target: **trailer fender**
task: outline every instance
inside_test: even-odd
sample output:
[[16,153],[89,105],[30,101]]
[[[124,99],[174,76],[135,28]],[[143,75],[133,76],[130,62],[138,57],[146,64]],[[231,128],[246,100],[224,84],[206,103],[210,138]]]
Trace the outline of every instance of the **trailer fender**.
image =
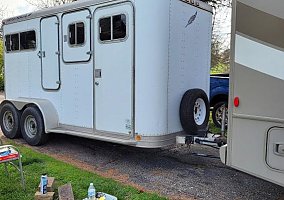
[[50,130],[55,128],[58,127],[59,123],[59,119],[58,114],[55,108],[51,102],[45,99],[41,99],[23,98],[19,98],[14,100],[8,99],[4,100],[1,104],[1,106],[6,103],[9,102],[13,104],[19,111],[23,111],[26,107],[34,105],[38,107],[42,114],[45,127],[45,131],[46,133],[50,132]]

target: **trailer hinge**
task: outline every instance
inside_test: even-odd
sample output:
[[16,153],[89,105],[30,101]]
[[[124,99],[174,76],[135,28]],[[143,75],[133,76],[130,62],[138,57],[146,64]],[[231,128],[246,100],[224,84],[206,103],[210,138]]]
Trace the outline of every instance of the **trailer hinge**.
[[61,24],[59,22],[55,22],[56,26],[57,25]]
[[56,51],[58,52],[55,52],[56,55],[60,55],[60,52]]
[[92,15],[91,14],[86,17],[88,19],[92,19]]
[[60,85],[61,83],[61,81],[56,81],[56,84]]
[[89,51],[85,54],[90,55],[94,54],[93,53],[92,51]]

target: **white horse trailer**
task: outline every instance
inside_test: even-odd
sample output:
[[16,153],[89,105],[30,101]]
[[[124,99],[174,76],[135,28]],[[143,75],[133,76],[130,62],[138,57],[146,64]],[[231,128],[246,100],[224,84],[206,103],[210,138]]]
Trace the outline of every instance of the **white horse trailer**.
[[49,133],[59,133],[139,147],[154,148],[174,144],[177,135],[190,134],[198,134],[207,128],[208,118],[208,104],[211,40],[212,16],[212,8],[206,3],[196,0],[85,0],[39,11],[8,19],[3,21],[3,29],[5,45],[5,87],[6,99],[1,105],[1,127],[6,137],[13,138],[23,135],[24,139],[31,145],[39,145],[45,142]]
[[231,101],[229,114],[228,145],[221,148],[221,156],[223,162],[232,167],[283,186],[284,186],[284,109],[283,105],[284,95],[282,91],[284,85],[284,0],[233,0],[232,53],[231,84],[230,99]]

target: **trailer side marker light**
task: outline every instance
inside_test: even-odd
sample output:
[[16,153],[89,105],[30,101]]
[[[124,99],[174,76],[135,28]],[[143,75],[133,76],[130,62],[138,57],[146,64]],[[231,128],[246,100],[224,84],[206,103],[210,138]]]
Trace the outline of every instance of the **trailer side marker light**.
[[136,135],[135,138],[136,141],[141,141],[142,140],[142,136],[140,135]]
[[239,107],[240,103],[240,101],[239,97],[236,97],[234,100],[234,105],[235,107]]

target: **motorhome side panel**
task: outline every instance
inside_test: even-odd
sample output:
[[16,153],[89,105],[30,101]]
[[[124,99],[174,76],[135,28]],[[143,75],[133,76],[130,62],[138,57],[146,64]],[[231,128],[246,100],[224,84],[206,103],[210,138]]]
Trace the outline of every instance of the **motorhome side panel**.
[[232,64],[230,101],[234,102],[235,98],[239,98],[239,106],[230,105],[230,119],[228,153],[227,164],[238,169],[284,186],[284,145],[284,130],[283,126],[284,120],[284,111],[283,104],[284,96],[282,91],[284,87],[284,70],[283,66],[284,60],[284,16],[283,12],[284,6],[284,2],[280,0],[270,1],[264,1],[243,0],[239,1],[234,1],[233,26]]
[[169,47],[169,64],[168,87],[168,108],[167,106],[168,114],[168,133],[175,133],[183,130],[179,120],[179,113],[180,101],[186,90],[198,88],[204,90],[209,96],[209,81],[211,58],[211,49],[212,13],[189,4],[178,0],[172,0],[170,6],[170,24]]

